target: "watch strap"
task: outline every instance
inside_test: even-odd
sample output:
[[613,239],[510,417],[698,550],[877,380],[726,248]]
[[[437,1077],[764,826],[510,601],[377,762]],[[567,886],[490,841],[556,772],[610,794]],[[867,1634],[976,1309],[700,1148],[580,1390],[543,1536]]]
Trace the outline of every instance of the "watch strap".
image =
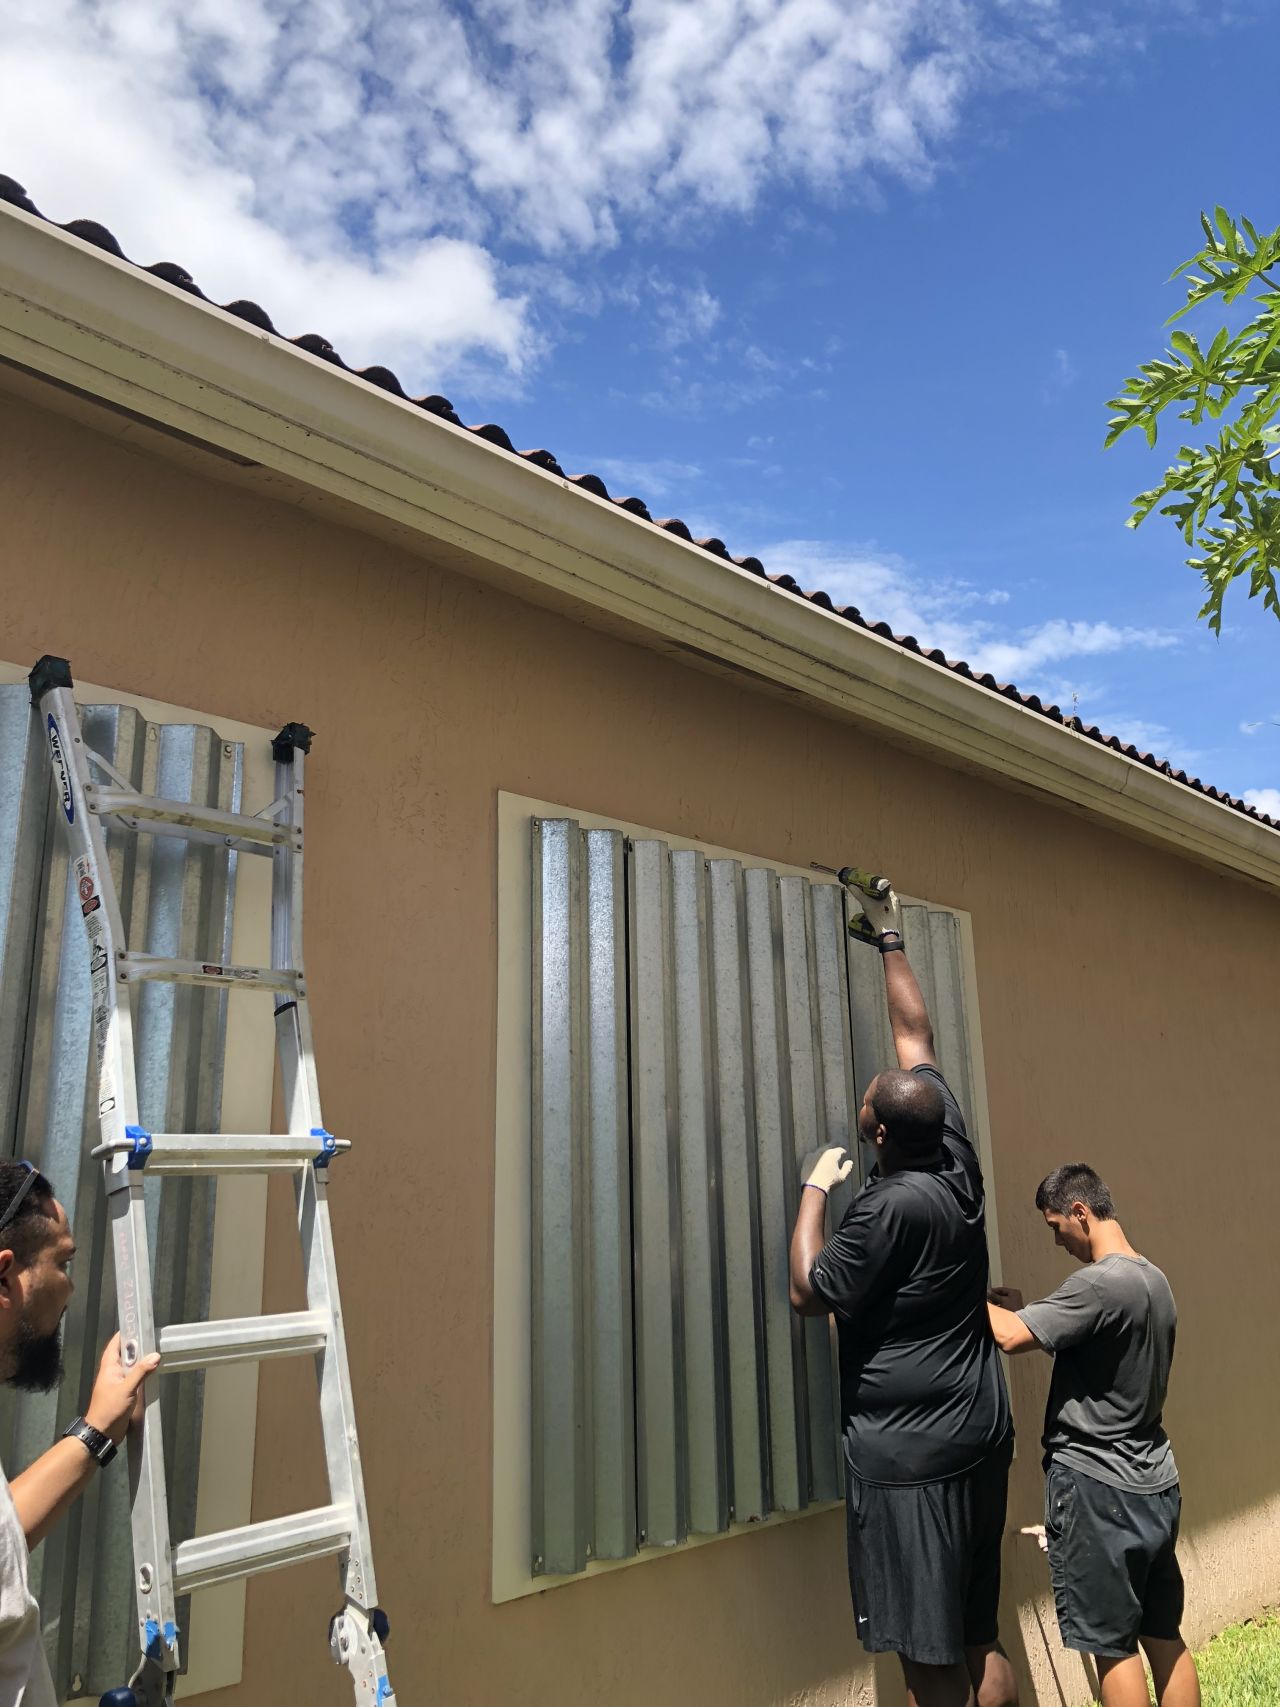
[[63,1438],[75,1438],[83,1444],[100,1467],[104,1467],[112,1461],[117,1453],[117,1445],[105,1434],[89,1425],[83,1417],[76,1417],[63,1432]]

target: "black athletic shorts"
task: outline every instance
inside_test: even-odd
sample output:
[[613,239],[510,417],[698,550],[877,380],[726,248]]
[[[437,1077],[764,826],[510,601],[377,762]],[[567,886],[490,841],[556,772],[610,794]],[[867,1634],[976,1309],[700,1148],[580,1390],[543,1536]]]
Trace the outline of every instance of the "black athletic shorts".
[[945,1480],[916,1486],[884,1486],[860,1481],[846,1460],[846,1499],[849,1572],[857,1632],[868,1653],[891,1651],[924,1664],[947,1665],[963,1660],[965,1647],[987,1646],[997,1641],[1001,1549],[1013,1439],[1012,1434],[973,1469]]
[[1075,1469],[1052,1462],[1047,1473],[1045,1529],[1060,1633],[1066,1648],[1105,1657],[1124,1657],[1136,1653],[1140,1636],[1173,1641],[1179,1636],[1184,1606],[1183,1578],[1175,1554],[1182,1500],[1178,1484],[1153,1493],[1122,1489],[1103,1483]]

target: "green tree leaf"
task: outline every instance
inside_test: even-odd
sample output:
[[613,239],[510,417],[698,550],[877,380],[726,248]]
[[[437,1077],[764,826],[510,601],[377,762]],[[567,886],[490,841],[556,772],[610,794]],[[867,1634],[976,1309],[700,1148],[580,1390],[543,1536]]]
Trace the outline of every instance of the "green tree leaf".
[[1143,363],[1112,400],[1104,447],[1110,448],[1129,430],[1140,428],[1150,448],[1157,443],[1160,416],[1169,408],[1188,423],[1222,422],[1217,439],[1200,446],[1183,445],[1159,484],[1135,496],[1127,526],[1138,527],[1157,509],[1172,520],[1195,555],[1185,561],[1201,578],[1208,592],[1198,616],[1220,635],[1225,594],[1236,580],[1245,581],[1247,592],[1280,620],[1280,239],[1280,229],[1261,235],[1248,219],[1235,220],[1220,206],[1200,217],[1207,244],[1170,275],[1186,284],[1186,303],[1169,318],[1172,324],[1216,296],[1227,306],[1247,297],[1255,316],[1235,334],[1221,326],[1206,349],[1189,330],[1171,331],[1168,354]]

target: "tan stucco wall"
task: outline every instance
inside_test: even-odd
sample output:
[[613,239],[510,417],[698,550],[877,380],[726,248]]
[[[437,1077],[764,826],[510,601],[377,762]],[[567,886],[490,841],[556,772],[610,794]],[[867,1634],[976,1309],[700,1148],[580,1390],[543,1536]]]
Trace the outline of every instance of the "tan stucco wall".
[[[820,1516],[500,1606],[489,1604],[496,791],[507,789],[799,864],[870,858],[908,890],[973,914],[1005,1277],[1032,1292],[1051,1289],[1064,1270],[1029,1202],[1049,1166],[1084,1156],[1106,1172],[1132,1238],[1169,1272],[1182,1312],[1169,1422],[1183,1475],[1192,1637],[1280,1598],[1280,1475],[1275,1450],[1280,1364],[1275,968],[1280,961],[1280,901],[1026,798],[904,755],[831,722],[538,611],[380,544],[121,445],[53,415],[0,398],[0,656],[68,655],[80,676],[261,725],[301,717],[319,731],[308,786],[308,955],[328,1126],[359,1141],[332,1195],[383,1603],[393,1615],[392,1670],[403,1704],[554,1707],[697,1702],[713,1707],[839,1707],[877,1698],[849,1616],[839,1515]],[[349,1701],[324,1645],[336,1574],[326,1561],[250,1587],[246,1683],[216,1703]],[[309,1369],[266,1365],[260,1396],[255,1515],[271,1516],[323,1499],[318,1434]],[[1044,1703],[1061,1701],[1031,1602],[1046,1586],[1041,1558],[1027,1543],[1010,1543],[1005,1639]],[[1038,1520],[1037,1435],[1048,1364],[1026,1358],[1011,1370],[1021,1445],[1012,1487],[1011,1522]],[[286,1192],[273,1189],[267,1308],[290,1308],[299,1278]],[[1082,1698],[1082,1670],[1054,1650],[1064,1698]],[[899,1698],[886,1669],[879,1700]]]

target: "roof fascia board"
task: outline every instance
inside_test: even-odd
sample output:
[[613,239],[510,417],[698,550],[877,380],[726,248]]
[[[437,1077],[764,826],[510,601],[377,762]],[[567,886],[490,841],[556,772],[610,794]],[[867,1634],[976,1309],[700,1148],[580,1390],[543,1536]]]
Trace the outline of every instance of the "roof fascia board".
[[499,565],[519,582],[585,605],[652,638],[716,657],[952,764],[1055,799],[1196,860],[1280,890],[1280,833],[1126,757],[775,587],[408,403],[14,208],[1,208],[0,353],[15,361],[483,561]]

